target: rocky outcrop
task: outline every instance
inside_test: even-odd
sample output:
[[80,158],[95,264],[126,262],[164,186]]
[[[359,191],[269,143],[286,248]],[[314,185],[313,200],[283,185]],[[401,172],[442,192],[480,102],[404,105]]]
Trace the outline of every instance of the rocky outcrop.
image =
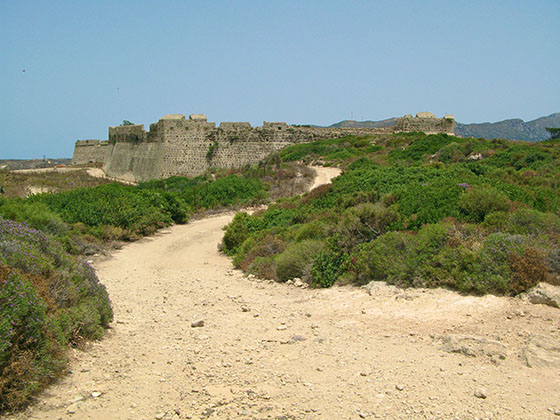
[[546,283],[539,283],[538,285],[528,291],[523,297],[531,303],[536,304],[541,304],[551,306],[556,308],[560,308],[560,287],[551,285]]

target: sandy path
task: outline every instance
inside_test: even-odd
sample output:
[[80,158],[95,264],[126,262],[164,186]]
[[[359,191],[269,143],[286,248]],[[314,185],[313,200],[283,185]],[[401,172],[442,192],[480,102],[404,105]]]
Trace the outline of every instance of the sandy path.
[[[560,310],[538,305],[528,305],[517,299],[489,297],[464,297],[443,290],[400,290],[383,286],[372,287],[371,295],[364,289],[349,287],[314,290],[244,278],[216,248],[223,234],[222,227],[230,221],[233,215],[220,215],[164,230],[154,236],[129,245],[95,266],[102,282],[106,284],[114,305],[116,319],[107,338],[83,351],[72,351],[71,374],[47,390],[33,408],[15,418],[46,419],[261,419],[351,419],[368,418],[391,419],[555,419],[554,410],[560,409],[560,363],[552,349],[537,367],[527,367],[521,355],[534,333],[560,342]],[[470,338],[472,356],[444,351],[440,335],[456,340],[464,335]],[[484,388],[487,398],[477,398],[473,393]],[[193,328],[191,322],[204,319],[204,326]]]
[[311,190],[321,185],[329,183],[331,179],[340,175],[341,171],[339,168],[331,167],[325,167],[311,166],[316,172],[316,176],[312,185],[309,189]]

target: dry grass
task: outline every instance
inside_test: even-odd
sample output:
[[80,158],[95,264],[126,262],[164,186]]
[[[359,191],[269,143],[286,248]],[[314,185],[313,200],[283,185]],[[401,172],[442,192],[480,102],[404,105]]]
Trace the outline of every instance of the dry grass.
[[87,173],[87,169],[83,169],[70,172],[58,172],[54,171],[34,173],[25,172],[27,173],[0,170],[0,191],[3,191],[2,196],[7,197],[27,197],[32,191],[51,192],[60,192],[83,187],[92,187],[113,182],[106,179],[92,177]]

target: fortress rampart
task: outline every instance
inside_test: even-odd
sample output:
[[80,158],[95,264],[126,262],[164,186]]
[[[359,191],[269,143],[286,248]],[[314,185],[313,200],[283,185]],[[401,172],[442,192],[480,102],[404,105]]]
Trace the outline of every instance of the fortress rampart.
[[109,127],[109,141],[89,140],[81,140],[76,142],[72,164],[102,163],[106,173],[111,177],[132,181],[140,181],[177,175],[196,176],[213,167],[221,168],[240,167],[246,164],[255,164],[271,153],[291,144],[303,143],[328,138],[338,138],[348,135],[366,135],[406,131],[424,131],[428,133],[454,133],[454,120],[450,115],[439,120],[433,114],[415,117],[407,116],[397,120],[395,127],[373,128],[342,128],[299,126],[292,126],[282,122],[264,122],[262,127],[253,127],[247,122],[222,122],[217,128],[215,123],[207,121],[203,114],[193,114],[187,119],[183,114],[170,114],[164,116],[157,122],[150,125],[149,131],[145,130],[144,125],[129,125]]

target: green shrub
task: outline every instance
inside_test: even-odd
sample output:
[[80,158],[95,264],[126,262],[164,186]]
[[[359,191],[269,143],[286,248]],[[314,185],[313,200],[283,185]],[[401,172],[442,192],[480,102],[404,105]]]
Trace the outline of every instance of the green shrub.
[[415,279],[414,286],[429,287],[445,287],[468,293],[474,291],[472,283],[472,275],[477,269],[477,253],[466,247],[460,245],[455,247],[448,246],[444,247],[424,264],[420,264],[414,278]]
[[234,265],[242,270],[246,270],[257,257],[272,257],[284,251],[286,247],[286,243],[279,237],[271,235],[270,233],[264,232],[265,234],[261,236],[258,240],[250,240],[257,237],[255,236],[244,242],[238,253],[234,259]]
[[341,238],[338,236],[332,236],[327,241],[327,248],[319,252],[315,255],[311,269],[310,281],[312,285],[323,287],[331,287],[336,281],[348,268],[350,260],[349,256],[340,245]]
[[400,232],[389,232],[370,242],[359,245],[357,254],[353,258],[354,262],[352,269],[356,280],[358,284],[365,284],[371,281],[386,281],[391,284],[396,284],[406,286],[411,284],[414,267],[410,265],[413,260],[414,252],[413,237],[408,234]]
[[34,228],[53,235],[59,236],[63,236],[69,231],[69,227],[61,218],[58,214],[51,210],[44,203],[36,202],[32,202],[22,199],[8,199],[0,203],[0,217],[11,220],[27,224]]
[[274,258],[270,257],[256,257],[246,271],[260,278],[278,281],[278,278],[276,272],[276,264]]
[[298,144],[284,148],[279,154],[284,162],[302,160],[307,161],[320,158],[329,161],[345,161],[354,157],[374,152],[380,150],[381,146],[373,146],[370,141],[370,137],[348,136],[341,138],[320,140],[310,143],[304,143]]
[[399,221],[399,215],[394,208],[388,208],[380,203],[373,204],[371,203],[363,203],[344,211],[338,224],[338,229],[342,238],[342,243],[346,249],[350,249],[358,243],[368,242],[385,233],[389,227],[393,225]]
[[433,224],[424,226],[418,233],[415,238],[415,253],[420,260],[424,260],[437,253],[445,246],[449,237],[448,233],[450,226],[445,224]]
[[438,155],[438,160],[445,163],[453,163],[464,160],[465,156],[465,148],[457,142],[453,142],[444,146],[439,150]]
[[260,179],[252,178],[245,178],[235,175],[231,175],[212,182],[201,184],[193,189],[184,191],[181,196],[190,205],[196,208],[204,208],[209,209],[217,207],[223,207],[241,204],[249,204],[258,202],[266,197],[266,193],[264,185]]
[[87,189],[78,189],[56,194],[44,194],[30,198],[30,201],[44,203],[52,210],[60,215],[65,222],[72,224],[80,222],[89,227],[114,226],[121,228],[134,234],[143,234],[168,225],[173,222],[171,215],[164,210],[169,207],[169,201],[154,191],[138,189],[134,187],[115,184],[110,184]]
[[486,215],[494,212],[501,211],[503,212],[508,210],[510,206],[508,197],[503,193],[490,186],[479,186],[468,190],[468,191],[461,195],[459,201],[459,209],[466,220],[479,223],[483,221]]
[[492,212],[487,214],[484,219],[483,226],[489,230],[494,232],[501,231],[507,231],[508,227],[509,218],[509,214],[504,211],[498,211]]
[[514,255],[522,255],[525,246],[526,238],[521,235],[513,235],[505,233],[492,233],[484,240],[482,249],[479,255],[479,272],[474,274],[474,280],[472,286],[474,291],[478,293],[490,293],[502,295],[510,293],[511,270],[510,266],[510,262]]
[[314,258],[325,246],[324,242],[320,240],[313,240],[309,239],[300,242],[294,243],[287,247],[285,251],[276,257],[276,272],[279,281],[283,282],[297,277],[302,278],[308,278]]
[[560,217],[551,213],[543,213],[539,211],[531,209],[519,209],[512,213],[511,213],[508,220],[507,231],[511,233],[526,234],[550,233],[555,234],[560,233]]
[[228,255],[234,255],[238,248],[248,237],[252,233],[261,230],[262,222],[255,217],[243,212],[241,212],[236,214],[232,222],[227,227],[224,236],[222,240],[224,252]]
[[63,349],[69,342],[85,339],[99,339],[113,317],[108,294],[90,266],[66,254],[60,245],[41,232],[21,223],[0,219],[0,410],[19,408],[29,401],[32,395],[54,379],[61,371],[65,362]]
[[[287,148],[280,153],[287,159],[321,159],[327,162],[336,162],[347,169],[330,184],[320,187],[302,197],[278,204],[247,221],[236,256],[236,264],[248,256],[246,263],[253,267],[262,260],[263,271],[281,271],[295,264],[284,263],[298,242],[337,237],[336,246],[329,246],[316,254],[310,269],[308,258],[295,273],[278,277],[302,276],[314,284],[327,286],[341,278],[363,283],[372,280],[381,280],[404,286],[447,287],[469,293],[515,294],[533,284],[529,272],[533,270],[538,278],[558,279],[557,249],[560,238],[560,191],[557,180],[560,175],[560,151],[547,144],[526,144],[502,140],[462,139],[445,135],[427,136],[421,133],[402,133],[374,138],[331,139]],[[270,256],[260,242],[268,235],[270,241],[276,240],[288,245],[281,255]],[[475,162],[465,158],[474,152],[480,152],[483,158]],[[372,142],[379,142],[382,147],[372,147]],[[271,259],[279,263],[274,268]]]
[[396,149],[390,152],[390,156],[393,161],[402,160],[417,162],[427,155],[433,155],[444,146],[450,143],[457,142],[458,138],[445,134],[421,135],[410,133],[413,140],[404,150],[400,149]]
[[299,225],[293,234],[295,242],[299,242],[308,239],[324,239],[327,233],[327,224],[320,220],[314,220],[310,222],[300,225]]

